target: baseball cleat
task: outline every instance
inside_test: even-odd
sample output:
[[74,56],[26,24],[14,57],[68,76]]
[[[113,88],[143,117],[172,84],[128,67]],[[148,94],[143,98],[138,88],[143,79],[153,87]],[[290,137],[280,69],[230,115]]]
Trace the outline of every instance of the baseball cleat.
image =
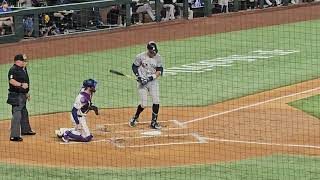
[[138,121],[136,118],[132,118],[131,120],[130,118],[129,125],[131,127],[135,127]]
[[61,138],[63,142],[68,143],[69,141],[68,135],[64,133],[64,134]]
[[161,127],[157,121],[152,121],[150,127],[154,129],[160,130],[161,128]]
[[56,134],[58,138],[62,138],[63,136],[63,132],[62,134],[60,130],[55,130],[55,134]]

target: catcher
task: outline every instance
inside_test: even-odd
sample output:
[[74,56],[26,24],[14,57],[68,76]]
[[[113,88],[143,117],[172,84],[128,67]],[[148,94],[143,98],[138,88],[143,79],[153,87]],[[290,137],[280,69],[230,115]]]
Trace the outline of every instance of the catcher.
[[93,95],[96,90],[97,81],[96,81],[92,79],[88,79],[83,81],[83,86],[75,100],[71,113],[71,120],[74,125],[74,128],[61,128],[55,132],[57,136],[67,143],[71,140],[73,141],[84,142],[88,142],[92,140],[93,136],[90,132],[88,127],[87,124],[87,120],[86,116],[89,111],[92,110],[94,111],[96,115],[99,115],[97,107],[93,105],[92,100]]

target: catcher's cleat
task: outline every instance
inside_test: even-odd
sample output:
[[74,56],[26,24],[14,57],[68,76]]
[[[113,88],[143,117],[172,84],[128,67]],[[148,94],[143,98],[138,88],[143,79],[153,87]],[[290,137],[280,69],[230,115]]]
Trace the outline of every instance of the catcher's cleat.
[[134,117],[130,119],[129,124],[130,127],[135,127],[138,121],[136,117],[135,119]]
[[62,137],[61,138],[63,142],[68,143],[69,141],[68,135],[64,133]]
[[55,134],[56,134],[58,138],[62,138],[63,136],[63,132],[62,134],[60,130],[55,130]]
[[161,128],[161,127],[157,121],[152,121],[150,126],[153,130],[154,129],[160,130]]

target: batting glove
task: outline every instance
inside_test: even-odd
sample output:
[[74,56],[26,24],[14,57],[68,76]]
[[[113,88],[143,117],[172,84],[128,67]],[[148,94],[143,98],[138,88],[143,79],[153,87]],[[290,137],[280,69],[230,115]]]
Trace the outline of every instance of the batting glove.
[[98,115],[99,115],[98,109],[99,108],[94,105],[91,105],[89,108],[89,110],[93,110],[97,116]]
[[148,79],[143,78],[139,76],[137,79],[137,80],[140,84],[144,86],[145,85],[148,83]]

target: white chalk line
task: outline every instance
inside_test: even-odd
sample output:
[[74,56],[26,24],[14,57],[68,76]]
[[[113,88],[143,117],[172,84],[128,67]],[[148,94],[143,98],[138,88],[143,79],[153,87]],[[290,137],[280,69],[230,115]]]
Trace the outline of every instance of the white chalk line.
[[162,137],[176,137],[185,136],[189,136],[192,134],[164,134],[166,135],[161,135],[147,136],[143,135],[145,136],[135,136],[131,137],[127,136],[121,137],[110,138],[111,140],[115,140],[128,139],[140,139],[147,138]]
[[290,144],[274,143],[263,142],[247,141],[237,140],[223,139],[217,138],[201,137],[204,139],[211,141],[224,142],[233,143],[250,144],[262,145],[273,146],[291,147],[310,148],[319,149],[320,149],[320,146],[314,145],[295,144]]
[[137,145],[128,145],[130,146],[120,145],[118,143],[117,147],[122,148],[139,148],[148,147],[163,146],[178,145],[196,144],[202,144],[202,142],[188,141],[187,142],[183,142],[171,143],[165,143],[153,144]]
[[[106,131],[102,131],[98,129],[97,131],[100,133],[104,134],[108,134],[112,133],[116,134],[123,133],[131,133],[140,132],[144,132],[148,130],[144,129],[132,130],[116,131],[112,132],[110,131],[104,132]],[[168,131],[173,130],[184,129],[186,128],[181,127],[183,128],[177,127],[179,128],[162,128],[161,131]]]
[[[190,141],[170,143],[164,143],[152,144],[134,145],[123,145],[114,141],[118,139],[113,139],[113,142],[112,142],[116,147],[121,148],[134,148],[151,147],[162,146],[179,145],[196,144],[200,144],[207,143],[207,140],[203,137],[200,136],[196,133],[191,133],[187,134],[176,134],[173,136],[192,136],[198,141]],[[173,137],[172,135],[168,137]]]
[[[147,136],[127,137],[128,136],[123,137],[107,139],[107,141],[108,141],[116,147],[121,148],[134,148],[162,146],[177,145],[187,144],[191,144],[206,143],[206,141],[200,137],[200,136],[195,133],[192,133],[188,134],[175,134],[169,135],[171,134],[152,136]],[[127,139],[140,139],[144,138],[161,137],[177,137],[179,136],[191,136],[195,137],[198,141],[185,142],[167,143],[152,144],[136,145],[126,146],[116,142],[116,140]],[[97,128],[96,130],[103,134],[109,134],[114,133],[112,134],[129,133],[140,132],[144,132],[147,130],[143,129],[133,130],[129,130],[110,132],[112,131],[106,132],[102,131],[98,128],[102,128],[106,126],[119,126],[126,125],[129,123],[115,123],[111,124],[101,124],[96,126]],[[163,128],[159,131],[164,131],[177,130],[186,128],[186,126],[184,126],[177,120],[168,120],[166,121],[159,121],[160,123],[167,122],[172,122],[179,127],[175,128]],[[151,123],[148,121],[144,121],[142,122],[138,122],[138,124],[144,124]]]
[[311,89],[304,91],[287,95],[279,97],[264,101],[256,103],[250,105],[244,106],[234,109],[226,111],[211,115],[203,117],[198,118],[184,122],[181,122],[182,126],[183,125],[199,121],[214,117],[226,114],[233,112],[239,111],[240,110],[249,108],[257,106],[271,102],[282,99],[298,95],[308,93],[314,91],[320,90],[320,87],[316,87],[318,88]]
[[[199,141],[176,142],[178,143],[164,143],[154,144],[136,145],[128,146],[117,144],[119,143],[114,142],[114,139],[127,139],[132,137],[125,137],[110,139],[104,139],[87,142],[74,142],[72,141],[67,143],[63,142],[58,143],[64,145],[85,144],[97,143],[102,142],[109,142],[120,148],[134,148],[149,147],[162,146],[177,145],[198,144],[208,143],[208,141],[225,142],[230,143],[251,144],[260,145],[275,146],[288,147],[307,148],[316,149],[320,149],[320,145],[315,145],[299,144],[295,144],[275,143],[264,142],[250,141],[235,140],[227,139],[214,138],[199,136],[198,134],[193,133],[189,134],[179,134],[169,135],[169,137],[182,136],[186,136],[193,135]],[[142,136],[138,137],[134,137],[137,138],[146,138]],[[167,135],[161,135],[165,137]]]

